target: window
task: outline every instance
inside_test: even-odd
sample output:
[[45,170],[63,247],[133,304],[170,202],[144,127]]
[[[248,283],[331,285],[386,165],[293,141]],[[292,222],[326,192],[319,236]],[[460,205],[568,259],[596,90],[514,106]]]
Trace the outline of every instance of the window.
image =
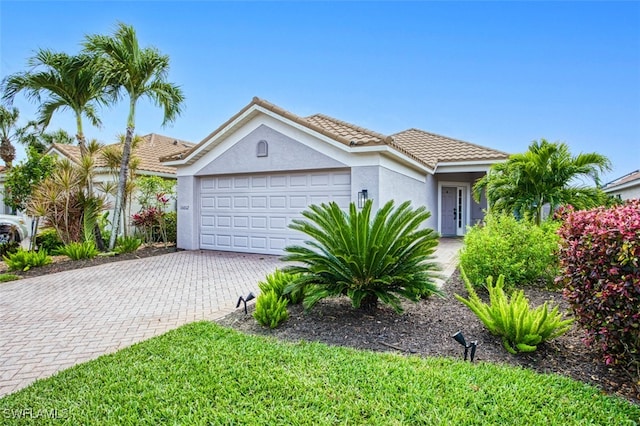
[[266,140],[260,140],[257,144],[257,157],[267,157],[268,155],[268,144]]

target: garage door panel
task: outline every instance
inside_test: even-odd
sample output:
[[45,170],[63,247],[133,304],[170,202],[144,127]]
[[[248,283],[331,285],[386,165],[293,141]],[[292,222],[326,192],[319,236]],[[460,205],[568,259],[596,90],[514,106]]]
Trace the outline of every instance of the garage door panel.
[[294,219],[303,218],[301,214],[310,204],[335,201],[343,208],[349,207],[351,194],[350,171],[325,171],[309,173],[291,173],[214,177],[201,178],[201,206],[200,240],[201,248],[208,249],[271,254],[283,254],[286,246],[303,243],[305,239],[304,235],[288,228]]

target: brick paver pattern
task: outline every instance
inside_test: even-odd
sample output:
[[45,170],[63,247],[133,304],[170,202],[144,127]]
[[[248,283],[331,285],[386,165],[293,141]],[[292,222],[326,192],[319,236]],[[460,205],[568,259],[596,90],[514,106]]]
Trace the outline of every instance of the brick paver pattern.
[[284,265],[274,256],[201,251],[185,251],[149,258],[119,262],[0,284],[0,397],[25,387],[37,379],[47,377],[81,362],[90,360],[197,320],[214,320],[234,310],[239,296],[257,291],[257,283],[268,273]]

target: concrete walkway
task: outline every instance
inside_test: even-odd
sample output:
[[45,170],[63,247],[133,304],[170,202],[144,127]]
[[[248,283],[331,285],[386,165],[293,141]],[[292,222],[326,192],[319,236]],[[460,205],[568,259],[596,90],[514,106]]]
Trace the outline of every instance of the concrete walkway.
[[[0,397],[25,387],[38,379],[48,377],[59,371],[161,334],[193,321],[217,319],[234,310],[239,295],[245,295],[250,291],[257,292],[257,283],[267,274],[283,264],[274,256],[201,251],[185,251],[137,260],[119,262],[0,284]],[[442,239],[437,252],[437,260],[443,264],[443,275],[450,276],[455,267],[460,240]]]

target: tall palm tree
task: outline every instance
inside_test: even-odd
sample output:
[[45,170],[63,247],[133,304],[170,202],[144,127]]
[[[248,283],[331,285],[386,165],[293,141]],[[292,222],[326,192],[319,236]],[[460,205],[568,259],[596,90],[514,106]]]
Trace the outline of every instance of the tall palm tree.
[[8,109],[1,105],[0,106],[0,157],[4,162],[7,168],[11,168],[16,155],[16,151],[11,141],[14,138],[19,134],[19,130],[17,126],[17,122],[19,117],[19,112],[17,108]]
[[[542,211],[545,204],[549,204],[552,210],[563,204],[571,204],[579,208],[588,208],[602,203],[606,197],[599,187],[601,173],[611,168],[611,163],[605,156],[595,153],[583,153],[573,156],[566,143],[552,142],[543,139],[531,143],[527,152],[513,155],[505,162],[494,165],[488,174],[476,182],[473,189],[475,199],[479,200],[482,192],[486,190],[487,199],[491,209],[524,216],[529,215],[539,224],[542,219]],[[597,187],[589,187],[576,185],[582,177],[593,180]]]
[[99,55],[101,59],[102,69],[108,77],[114,94],[121,95],[124,91],[128,97],[129,105],[129,110],[118,183],[118,189],[115,202],[113,228],[109,245],[110,249],[114,248],[120,225],[121,217],[121,207],[124,203],[125,189],[127,179],[132,140],[134,135],[136,106],[140,99],[147,98],[163,109],[163,126],[175,120],[180,113],[184,97],[181,89],[176,85],[165,80],[169,69],[169,57],[160,53],[157,49],[152,47],[140,48],[135,29],[131,26],[119,22],[113,36],[97,35],[87,36],[84,44],[86,51]]
[[106,81],[104,74],[100,72],[97,56],[84,53],[75,56],[56,52],[46,49],[40,49],[28,62],[31,70],[14,74],[7,77],[3,83],[3,99],[8,102],[12,102],[15,96],[20,92],[24,92],[27,98],[40,103],[38,121],[43,129],[47,127],[56,111],[69,109],[73,111],[76,121],[76,136],[82,154],[86,153],[86,142],[83,129],[83,116],[87,117],[92,125],[99,127],[101,122],[96,109],[99,105],[107,102]]

